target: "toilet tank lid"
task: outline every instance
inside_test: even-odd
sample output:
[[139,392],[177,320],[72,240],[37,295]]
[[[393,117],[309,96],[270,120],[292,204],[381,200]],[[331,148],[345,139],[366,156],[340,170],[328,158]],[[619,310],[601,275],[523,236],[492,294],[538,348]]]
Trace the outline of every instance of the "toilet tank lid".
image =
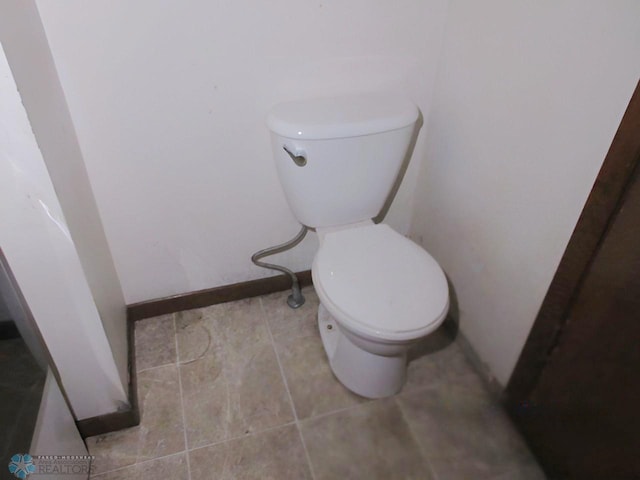
[[419,111],[416,105],[402,96],[390,94],[367,94],[302,100],[278,104],[271,109],[267,117],[267,124],[270,130],[281,136],[294,139],[328,139],[361,136],[399,129],[412,124],[418,119]]

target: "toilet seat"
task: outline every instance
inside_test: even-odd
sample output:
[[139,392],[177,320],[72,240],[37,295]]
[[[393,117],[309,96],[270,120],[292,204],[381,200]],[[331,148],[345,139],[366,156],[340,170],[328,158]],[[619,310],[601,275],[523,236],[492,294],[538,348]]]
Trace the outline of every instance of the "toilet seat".
[[320,249],[314,259],[312,270],[313,283],[321,301],[335,318],[354,333],[374,339],[400,342],[421,337],[438,327],[446,315],[449,307],[448,287],[445,275],[436,261],[423,249],[384,224],[369,224],[325,233]]

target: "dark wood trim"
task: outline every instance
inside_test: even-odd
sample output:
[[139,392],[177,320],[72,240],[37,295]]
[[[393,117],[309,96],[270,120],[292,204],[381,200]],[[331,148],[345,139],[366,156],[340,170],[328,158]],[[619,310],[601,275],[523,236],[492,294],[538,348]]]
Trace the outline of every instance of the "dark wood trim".
[[[189,309],[199,308],[217,304],[286,290],[291,287],[291,280],[283,275],[243,282],[157,299],[133,304],[128,306],[128,315],[134,321]],[[312,285],[311,272],[309,270],[296,273],[301,286]]]
[[550,286],[526,343],[505,391],[505,402],[509,410],[516,411],[520,403],[528,398],[538,381],[550,353],[553,349],[563,329],[569,311],[576,297],[586,273],[609,227],[635,168],[640,162],[640,81],[635,90],[582,212]]
[[140,416],[137,391],[137,374],[135,360],[135,348],[134,325],[135,321],[128,312],[127,315],[127,331],[128,353],[128,371],[129,375],[128,394],[130,406],[125,410],[80,420],[76,421],[77,427],[82,437],[85,438],[131,427],[138,425],[140,422]]
[[[130,408],[125,410],[80,420],[75,423],[83,438],[94,436],[139,425],[140,416],[137,392],[137,376],[135,364],[135,347],[134,326],[136,321],[143,319],[184,310],[202,307],[286,290],[291,287],[291,280],[283,275],[271,277],[217,287],[129,305],[127,309],[127,338],[128,344],[129,392]],[[296,273],[301,286],[312,285],[311,272],[309,270]]]

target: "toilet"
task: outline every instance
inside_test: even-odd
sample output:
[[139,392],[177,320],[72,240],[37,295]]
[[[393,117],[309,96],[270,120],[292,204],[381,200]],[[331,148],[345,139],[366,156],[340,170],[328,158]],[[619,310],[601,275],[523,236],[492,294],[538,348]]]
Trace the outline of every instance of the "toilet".
[[438,263],[422,248],[383,223],[375,224],[373,220],[380,213],[392,190],[409,149],[420,111],[413,103],[399,96],[383,94],[369,94],[305,100],[283,103],[272,108],[267,117],[277,171],[287,201],[296,218],[304,225],[317,231],[320,246],[312,264],[312,280],[320,301],[318,321],[322,342],[333,373],[350,391],[368,398],[381,398],[395,394],[402,388],[406,378],[408,348],[439,327],[449,309],[449,296],[446,278]]

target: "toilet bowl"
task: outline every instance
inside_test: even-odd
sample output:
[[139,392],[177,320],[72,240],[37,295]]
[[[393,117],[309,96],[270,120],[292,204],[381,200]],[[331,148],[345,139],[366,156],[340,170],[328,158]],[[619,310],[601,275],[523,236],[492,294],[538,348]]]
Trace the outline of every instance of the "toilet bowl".
[[313,261],[312,272],[313,283],[321,303],[318,316],[318,322],[323,344],[334,374],[348,388],[359,395],[370,398],[386,397],[399,391],[405,381],[406,369],[406,353],[410,346],[436,329],[444,320],[449,306],[447,281],[442,270],[434,259],[423,249],[384,224],[375,225],[371,223],[327,231],[319,228],[320,248]]
[[277,105],[271,109],[267,118],[278,176],[290,208],[299,222],[317,231],[321,245],[313,261],[312,279],[320,300],[318,320],[322,341],[334,374],[350,390],[365,397],[377,398],[394,395],[405,382],[407,350],[410,346],[437,328],[447,315],[449,301],[447,281],[437,262],[422,248],[384,224],[373,224],[392,191],[415,134],[419,110],[412,102],[393,94],[371,94],[295,101]]

